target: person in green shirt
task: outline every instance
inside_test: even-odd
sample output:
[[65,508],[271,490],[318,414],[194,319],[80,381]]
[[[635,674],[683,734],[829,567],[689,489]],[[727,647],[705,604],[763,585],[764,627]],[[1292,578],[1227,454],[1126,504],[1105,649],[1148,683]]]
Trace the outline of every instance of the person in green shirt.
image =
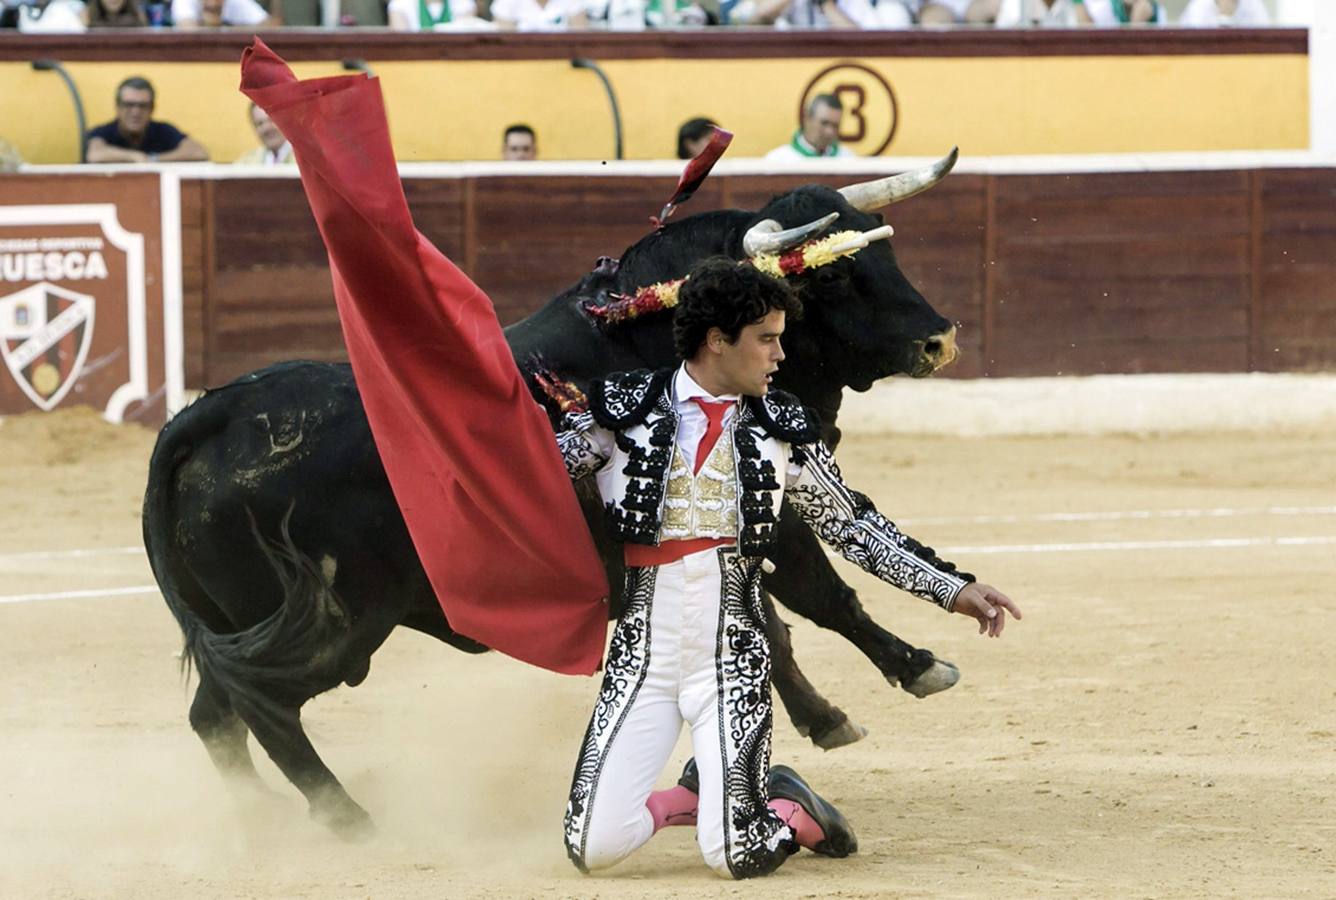
[[1132,24],[1160,24],[1165,21],[1163,7],[1155,0],[1072,0],[1079,25],[1114,26]]
[[805,111],[801,127],[795,131],[789,142],[770,151],[764,158],[771,160],[792,160],[828,157],[847,157],[856,155],[839,143],[839,131],[843,116],[843,104],[835,94],[820,94],[813,98]]

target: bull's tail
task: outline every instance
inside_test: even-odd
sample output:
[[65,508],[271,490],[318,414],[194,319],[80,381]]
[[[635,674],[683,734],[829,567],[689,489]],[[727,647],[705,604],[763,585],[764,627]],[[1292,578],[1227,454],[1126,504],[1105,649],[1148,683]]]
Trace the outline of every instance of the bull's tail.
[[198,665],[198,635],[208,628],[187,603],[176,579],[172,558],[172,534],[176,521],[174,501],[177,469],[188,460],[196,447],[225,428],[228,416],[226,410],[207,394],[177,414],[160,432],[151,457],[141,519],[144,544],[150,566],[162,592],[166,604],[182,630],[185,640],[182,662],[183,673],[188,677],[191,665]]
[[143,514],[144,541],[151,566],[166,603],[184,635],[183,675],[188,678],[192,666],[236,706],[277,721],[292,722],[304,700],[339,684],[337,663],[350,620],[346,610],[316,564],[296,547],[289,530],[292,506],[279,524],[279,539],[266,539],[251,515],[251,531],[264,557],[274,571],[282,588],[282,600],[272,614],[249,628],[234,632],[216,633],[190,605],[189,596],[205,597],[203,585],[184,585],[177,579],[182,567],[174,559],[172,534],[177,522],[174,502],[176,470],[188,459],[196,447],[223,428],[230,414],[223,403],[210,403],[207,396],[177,416],[161,433],[151,460]]

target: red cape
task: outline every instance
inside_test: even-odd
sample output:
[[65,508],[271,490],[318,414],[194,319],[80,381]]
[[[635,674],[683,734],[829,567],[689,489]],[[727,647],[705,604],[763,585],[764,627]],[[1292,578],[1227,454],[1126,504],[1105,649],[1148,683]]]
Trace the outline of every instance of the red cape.
[[357,75],[298,82],[284,61],[257,39],[242,57],[242,92],[266,111],[291,142],[310,205],[328,251],[334,291],[349,357],[383,464],[422,563],[453,630],[533,665],[571,674],[593,674],[601,659],[607,620],[607,582],[547,420],[523,383],[488,297],[414,228],[397,170],[378,81]]

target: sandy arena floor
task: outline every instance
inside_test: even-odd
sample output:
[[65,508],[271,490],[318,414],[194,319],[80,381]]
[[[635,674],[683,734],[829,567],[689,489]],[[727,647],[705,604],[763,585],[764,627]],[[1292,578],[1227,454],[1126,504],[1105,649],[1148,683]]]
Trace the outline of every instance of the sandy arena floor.
[[[229,797],[185,719],[189,698],[177,671],[178,630],[157,595],[106,590],[152,585],[139,545],[139,501],[153,434],[77,411],[0,420],[0,897],[266,898],[533,897],[1336,897],[1336,457],[1336,432],[1118,437],[952,439],[856,436],[839,451],[847,477],[911,532],[1014,596],[1027,615],[996,642],[976,637],[967,619],[947,616],[840,563],[879,622],[961,665],[965,678],[953,691],[920,701],[887,686],[849,644],[804,622],[794,629],[799,656],[813,682],[872,732],[862,743],[824,755],[783,725],[777,732],[775,759],[792,763],[849,814],[862,842],[858,856],[838,862],[803,853],[763,885],[719,881],[699,862],[690,828],[666,831],[611,876],[583,878],[566,862],[559,837],[564,796],[596,683],[542,673],[501,657],[470,658],[413,633],[396,634],[375,658],[367,684],[324,696],[306,707],[307,727],[324,758],[379,821],[380,837],[366,845],[345,846],[306,819],[304,802],[264,758],[261,769],[279,796],[241,807]],[[14,597],[100,591],[104,595],[16,601]]]

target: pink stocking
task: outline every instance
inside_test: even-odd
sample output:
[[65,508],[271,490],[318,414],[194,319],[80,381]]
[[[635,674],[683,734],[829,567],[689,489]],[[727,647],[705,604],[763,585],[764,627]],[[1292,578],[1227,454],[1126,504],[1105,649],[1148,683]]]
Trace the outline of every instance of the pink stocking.
[[797,842],[800,846],[811,849],[825,838],[824,831],[802,806],[793,801],[785,799],[771,799],[767,805],[793,830]]
[[669,789],[653,792],[645,803],[653,818],[654,832],[669,826],[695,825],[697,820],[698,796],[684,787],[679,785]]

